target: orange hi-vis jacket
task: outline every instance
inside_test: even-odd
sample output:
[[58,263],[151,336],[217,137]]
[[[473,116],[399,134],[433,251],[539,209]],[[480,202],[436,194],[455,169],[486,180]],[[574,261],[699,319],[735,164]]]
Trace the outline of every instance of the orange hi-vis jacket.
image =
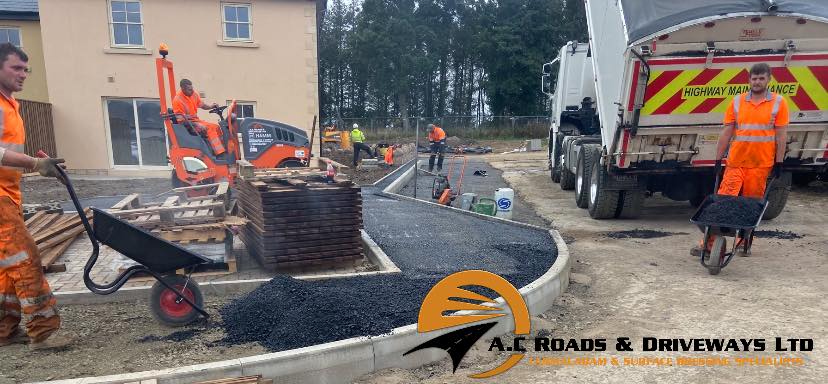
[[445,140],[446,138],[446,134],[442,128],[437,126],[435,126],[432,132],[429,133],[428,138],[429,142],[440,142]]
[[[19,111],[19,103],[12,97],[7,97],[0,92],[0,148],[20,153],[24,152],[25,133],[23,121]],[[20,185],[20,181],[23,170],[19,168],[0,166],[0,197],[7,196],[18,206],[22,204]]]
[[751,102],[751,91],[737,96],[727,110],[725,115],[724,124],[726,125],[735,123],[734,132],[727,159],[727,166],[732,167],[758,168],[774,166],[776,151],[776,128],[786,126],[789,122],[789,112],[787,104],[784,98],[776,93],[768,92],[763,100],[757,104]]
[[174,113],[186,115],[186,118],[191,121],[197,121],[199,120],[197,112],[199,108],[202,104],[202,100],[197,92],[193,92],[191,96],[186,96],[180,89],[173,100],[173,107]]

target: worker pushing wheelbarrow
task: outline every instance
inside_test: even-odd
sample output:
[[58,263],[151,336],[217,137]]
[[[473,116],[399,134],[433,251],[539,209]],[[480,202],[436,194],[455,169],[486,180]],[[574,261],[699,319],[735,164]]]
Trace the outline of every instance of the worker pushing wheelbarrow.
[[[732,261],[733,256],[740,253],[744,256],[750,256],[754,237],[754,230],[760,223],[768,204],[768,193],[771,188],[766,188],[762,199],[744,196],[734,196],[722,194],[713,194],[706,197],[692,217],[691,222],[699,227],[704,234],[702,244],[708,245],[701,248],[699,256],[701,264],[706,267],[711,275],[716,275]],[[721,166],[720,160],[716,165],[716,171],[715,191],[719,190],[720,179],[719,175]],[[726,237],[735,237],[729,252]]]
[[[753,231],[761,220],[768,203],[767,199],[771,181],[781,177],[782,165],[787,145],[787,126],[789,122],[788,105],[782,96],[770,91],[767,86],[771,77],[771,69],[765,62],[752,65],[749,73],[750,91],[736,96],[729,105],[725,113],[723,130],[718,140],[715,173],[714,194],[706,198],[691,219],[704,233],[701,245],[690,252],[695,256],[700,256],[701,263],[714,275],[730,262],[734,254],[749,256],[753,240]],[[727,252],[726,235],[735,237],[731,252]],[[720,180],[721,160],[728,151],[726,168]]]

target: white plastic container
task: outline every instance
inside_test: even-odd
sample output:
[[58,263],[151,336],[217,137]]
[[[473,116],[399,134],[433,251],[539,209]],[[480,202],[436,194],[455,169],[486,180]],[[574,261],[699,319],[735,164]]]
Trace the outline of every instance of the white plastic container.
[[500,217],[506,219],[511,219],[514,203],[514,190],[510,188],[500,188],[495,191],[494,198],[496,205],[496,217]]

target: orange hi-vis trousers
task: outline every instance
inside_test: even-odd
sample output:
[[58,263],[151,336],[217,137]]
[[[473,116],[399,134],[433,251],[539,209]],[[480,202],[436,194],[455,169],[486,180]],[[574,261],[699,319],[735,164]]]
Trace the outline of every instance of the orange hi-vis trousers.
[[752,197],[762,199],[764,195],[768,177],[773,167],[760,167],[756,168],[736,167],[727,166],[725,170],[718,192],[718,194],[724,195]]
[[26,322],[25,326],[31,342],[39,342],[44,340],[60,327],[60,318],[57,312],[56,302],[43,272],[39,254],[33,238],[27,232],[20,207],[6,196],[0,196],[0,339],[6,339],[14,333],[23,318]]
[[221,131],[219,125],[201,120],[193,121],[194,124],[199,124],[205,128],[208,141],[215,155],[219,155],[223,154],[226,150],[222,142],[221,137]]
[[[734,167],[728,166],[726,168],[717,193],[721,195],[738,196],[742,196],[763,199],[768,177],[773,167],[746,168],[748,167]],[[702,238],[702,245],[710,251],[716,236],[712,236],[709,241],[705,246]]]

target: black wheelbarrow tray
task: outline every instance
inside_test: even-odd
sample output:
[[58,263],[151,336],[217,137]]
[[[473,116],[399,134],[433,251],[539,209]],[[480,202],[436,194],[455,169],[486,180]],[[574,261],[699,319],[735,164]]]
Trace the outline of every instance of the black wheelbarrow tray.
[[[199,315],[209,316],[203,308],[203,297],[197,283],[187,275],[176,274],[181,269],[192,271],[196,265],[212,262],[208,258],[194,253],[182,247],[157,237],[142,229],[132,225],[100,209],[92,207],[94,229],[85,215],[70,180],[63,170],[59,169],[65,178],[68,191],[93,247],[92,254],[85,265],[83,278],[86,287],[96,294],[107,295],[116,292],[135,274],[149,274],[157,280],[152,288],[150,296],[151,309],[155,318],[165,325],[180,326],[193,322]],[[90,273],[99,256],[99,244],[106,245],[130,259],[138,263],[121,272],[114,281],[104,284],[95,283],[91,278]]]
[[[691,223],[697,225],[704,234],[703,244],[708,244],[710,238],[716,236],[709,250],[703,246],[700,260],[702,265],[707,268],[710,274],[715,275],[730,262],[739,247],[743,247],[745,253],[749,254],[753,240],[753,231],[760,223],[768,204],[767,192],[764,199],[759,199],[747,197],[712,194],[705,198],[691,218]],[[756,217],[745,217],[743,223],[734,223],[705,221],[701,219],[705,211],[711,204],[724,199],[755,203],[761,206]],[[733,242],[733,246],[730,252],[726,252],[726,242],[725,237],[734,237],[740,240]]]

